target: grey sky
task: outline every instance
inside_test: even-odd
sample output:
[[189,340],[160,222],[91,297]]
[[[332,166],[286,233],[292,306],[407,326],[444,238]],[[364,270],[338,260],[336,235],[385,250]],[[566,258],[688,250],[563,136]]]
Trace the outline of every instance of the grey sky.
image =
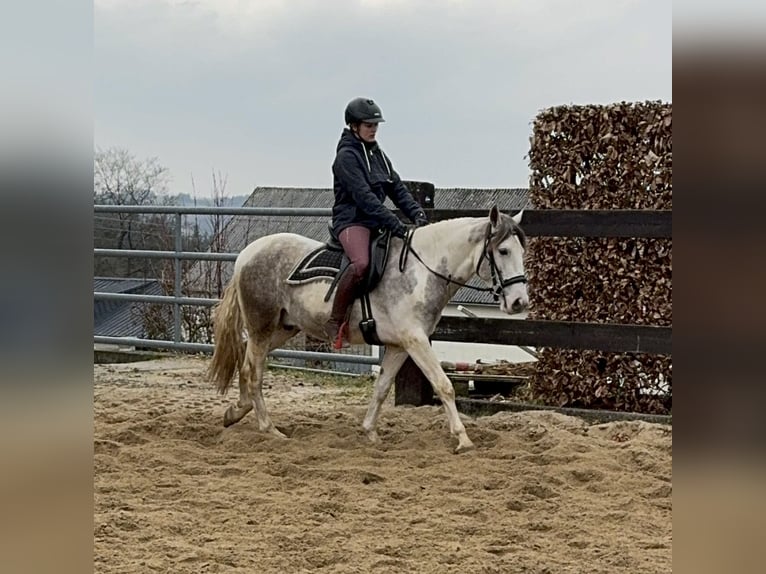
[[442,0],[261,0],[250,2],[234,0],[95,0],[95,146],[124,146],[140,157],[156,156],[171,170],[173,192],[190,192],[193,173],[199,195],[208,195],[212,170],[227,175],[229,195],[247,194],[257,185],[329,187],[332,183],[330,167],[343,121],[343,110],[349,98],[371,96],[381,105],[386,119],[377,137],[403,178],[433,181],[438,187],[525,187],[528,183],[527,154],[532,121],[539,110],[553,105],[672,99],[672,8],[670,0]]

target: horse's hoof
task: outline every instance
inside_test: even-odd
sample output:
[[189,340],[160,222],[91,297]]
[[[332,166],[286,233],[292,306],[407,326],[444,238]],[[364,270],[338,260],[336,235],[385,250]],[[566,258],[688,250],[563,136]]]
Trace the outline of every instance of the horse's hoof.
[[459,454],[470,451],[475,449],[475,445],[469,440],[468,441],[460,444],[456,447],[454,453]]
[[370,442],[374,444],[380,444],[381,440],[377,432],[373,430],[374,431],[369,431],[367,432],[367,436]]
[[233,408],[229,407],[224,414],[223,421],[223,425],[225,428],[230,426],[234,424],[240,420],[235,417],[232,413],[232,409]]
[[284,439],[289,438],[275,427],[272,427],[269,431],[271,434],[277,438]]

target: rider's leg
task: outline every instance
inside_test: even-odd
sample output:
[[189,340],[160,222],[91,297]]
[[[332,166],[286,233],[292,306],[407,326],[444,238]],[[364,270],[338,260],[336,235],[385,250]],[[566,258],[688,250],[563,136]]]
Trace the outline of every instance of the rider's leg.
[[349,266],[345,269],[337,285],[330,318],[325,326],[325,332],[332,342],[338,338],[338,333],[346,318],[348,310],[357,294],[357,288],[363,280],[369,266],[369,229],[361,226],[351,226],[340,232],[339,239],[350,262]]

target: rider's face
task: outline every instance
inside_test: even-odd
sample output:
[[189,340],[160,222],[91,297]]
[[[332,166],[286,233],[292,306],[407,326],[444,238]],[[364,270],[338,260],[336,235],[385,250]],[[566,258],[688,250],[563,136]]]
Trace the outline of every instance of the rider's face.
[[357,132],[360,138],[361,139],[366,142],[371,143],[375,141],[378,127],[378,123],[361,122],[358,126]]

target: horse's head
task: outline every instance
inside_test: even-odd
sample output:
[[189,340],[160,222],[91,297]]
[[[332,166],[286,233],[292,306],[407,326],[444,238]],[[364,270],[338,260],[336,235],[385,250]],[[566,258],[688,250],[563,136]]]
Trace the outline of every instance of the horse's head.
[[479,277],[493,285],[495,297],[500,300],[500,310],[511,315],[525,311],[529,304],[523,258],[526,245],[526,237],[520,226],[522,211],[512,217],[501,213],[495,204],[489,212],[489,222],[483,247],[476,270]]

